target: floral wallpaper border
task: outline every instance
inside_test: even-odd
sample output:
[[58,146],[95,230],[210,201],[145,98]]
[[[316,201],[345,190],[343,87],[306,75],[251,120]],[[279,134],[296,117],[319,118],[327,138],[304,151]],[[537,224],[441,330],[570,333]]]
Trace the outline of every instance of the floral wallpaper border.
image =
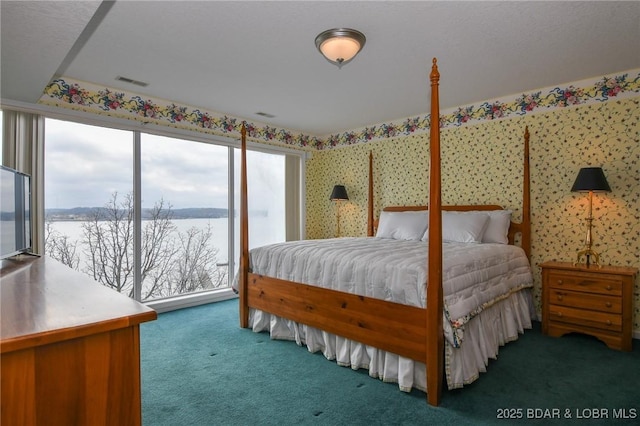
[[[472,105],[441,111],[440,128],[454,127],[519,116],[523,116],[554,109],[609,101],[613,98],[633,97],[640,94],[640,70],[633,70],[615,76],[596,79],[585,80],[566,86],[551,87],[521,94],[515,98],[507,97],[484,102],[478,106]],[[425,115],[394,122],[376,125],[329,136],[326,140],[326,145],[317,148],[338,147],[399,136],[424,133],[429,132],[430,122],[430,115]]]
[[90,112],[147,123],[151,122],[162,125],[194,131],[228,137],[239,137],[242,123],[246,124],[247,136],[252,139],[268,143],[277,143],[301,149],[318,147],[322,145],[322,141],[316,137],[284,129],[280,129],[261,123],[251,122],[235,117],[201,110],[193,107],[181,105],[154,98],[145,97],[107,88],[100,88],[92,84],[62,77],[54,80],[45,88],[44,93],[39,102],[41,104]]
[[[152,122],[177,128],[224,136],[238,136],[243,120],[246,124],[248,137],[259,142],[276,143],[299,149],[315,149],[320,150],[353,145],[397,136],[426,133],[430,126],[430,116],[426,115],[408,118],[404,120],[379,124],[328,136],[324,138],[273,127],[260,123],[245,121],[240,118],[206,111],[157,99],[146,98],[70,79],[60,78],[51,82],[45,89],[39,103],[108,115],[143,122]],[[621,74],[582,81],[569,85],[553,87],[523,93],[515,98],[508,97],[487,101],[479,105],[463,106],[441,112],[440,128],[453,127],[526,115],[558,108],[608,101],[612,98],[632,97],[640,93],[640,70],[632,70]]]

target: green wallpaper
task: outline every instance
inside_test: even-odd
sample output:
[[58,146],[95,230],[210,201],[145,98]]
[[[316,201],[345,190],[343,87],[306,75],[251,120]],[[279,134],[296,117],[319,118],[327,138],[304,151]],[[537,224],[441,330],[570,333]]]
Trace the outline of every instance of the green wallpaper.
[[[530,126],[532,221],[532,259],[536,288],[535,295],[538,312],[540,308],[540,270],[537,264],[549,260],[574,261],[576,251],[582,248],[586,231],[587,195],[569,192],[579,168],[589,166],[602,166],[612,189],[611,193],[594,195],[594,247],[601,255],[601,263],[640,267],[640,96],[575,107],[569,107],[521,117],[443,129],[441,135],[442,177],[442,199],[444,204],[471,204],[482,203],[499,204],[515,210],[518,218],[522,201],[522,156],[524,127]],[[336,205],[328,199],[334,184],[345,184],[350,200],[340,204],[341,236],[366,236],[368,168],[368,154],[373,151],[374,158],[375,212],[387,205],[426,204],[428,196],[428,135],[422,134],[394,138],[328,150],[316,151],[307,163],[307,238],[324,238],[336,236]],[[634,330],[640,330],[640,278],[636,278],[634,293]]]

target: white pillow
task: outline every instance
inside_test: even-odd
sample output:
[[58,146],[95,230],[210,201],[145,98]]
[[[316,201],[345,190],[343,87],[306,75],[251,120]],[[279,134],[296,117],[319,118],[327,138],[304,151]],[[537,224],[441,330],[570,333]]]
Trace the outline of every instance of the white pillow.
[[426,210],[423,211],[411,211],[395,212],[381,211],[376,237],[381,238],[404,240],[420,240],[428,226],[428,214]]
[[488,214],[489,218],[489,222],[482,237],[482,243],[493,243],[508,244],[508,231],[510,226],[512,214],[512,210],[493,210],[491,211],[474,211],[469,213],[480,214]]
[[[442,242],[480,243],[486,228],[489,221],[489,215],[485,213],[469,214],[466,212],[442,211]],[[426,232],[424,237],[427,237]]]

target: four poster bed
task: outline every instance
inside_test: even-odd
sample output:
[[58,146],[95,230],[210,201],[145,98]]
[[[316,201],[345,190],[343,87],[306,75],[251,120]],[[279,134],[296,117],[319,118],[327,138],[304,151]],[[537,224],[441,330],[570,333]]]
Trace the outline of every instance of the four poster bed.
[[[490,359],[496,357],[498,348],[531,326],[532,306],[530,291],[532,280],[529,261],[530,241],[530,222],[528,130],[525,134],[522,222],[511,222],[511,212],[494,205],[442,206],[440,184],[439,75],[435,58],[430,76],[432,93],[431,106],[429,208],[417,206],[384,208],[376,227],[373,217],[372,155],[369,159],[368,237],[295,241],[249,250],[246,163],[246,131],[242,129],[241,190],[241,255],[237,286],[240,296],[240,326],[258,331],[269,330],[272,337],[295,340],[312,351],[321,350],[326,357],[353,368],[368,368],[371,376],[398,383],[402,391],[416,388],[426,391],[429,405],[439,405],[446,363],[446,377],[449,388],[455,388],[474,381]],[[485,243],[483,234],[496,233],[499,241]],[[519,248],[514,245],[516,233],[521,233]],[[360,264],[352,258],[361,256]]]

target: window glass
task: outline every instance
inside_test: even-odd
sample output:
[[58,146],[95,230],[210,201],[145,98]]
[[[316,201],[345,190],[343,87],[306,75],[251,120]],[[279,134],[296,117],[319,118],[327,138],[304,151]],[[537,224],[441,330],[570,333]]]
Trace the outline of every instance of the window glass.
[[228,152],[229,148],[210,144],[147,134],[141,134],[142,219],[142,300],[153,299],[221,288],[229,286],[228,263]]
[[104,285],[131,296],[133,295],[133,179],[133,132],[48,119],[45,126],[45,253],[76,269],[86,273]]
[[[285,225],[286,221],[285,186],[285,155],[247,150],[247,179],[249,223],[249,247],[252,248],[278,242],[286,241],[286,232]],[[236,148],[234,158],[235,166],[234,170],[236,211],[240,212],[240,160],[241,154],[240,150]],[[235,262],[238,266],[240,245],[239,241],[240,219],[236,213],[234,226],[235,232]]]
[[[4,140],[3,123],[3,119],[2,110],[0,110],[0,138],[1,138],[3,142],[2,142],[4,145]],[[0,150],[0,164],[4,164],[3,161],[3,156],[4,148],[3,148],[1,149]]]

